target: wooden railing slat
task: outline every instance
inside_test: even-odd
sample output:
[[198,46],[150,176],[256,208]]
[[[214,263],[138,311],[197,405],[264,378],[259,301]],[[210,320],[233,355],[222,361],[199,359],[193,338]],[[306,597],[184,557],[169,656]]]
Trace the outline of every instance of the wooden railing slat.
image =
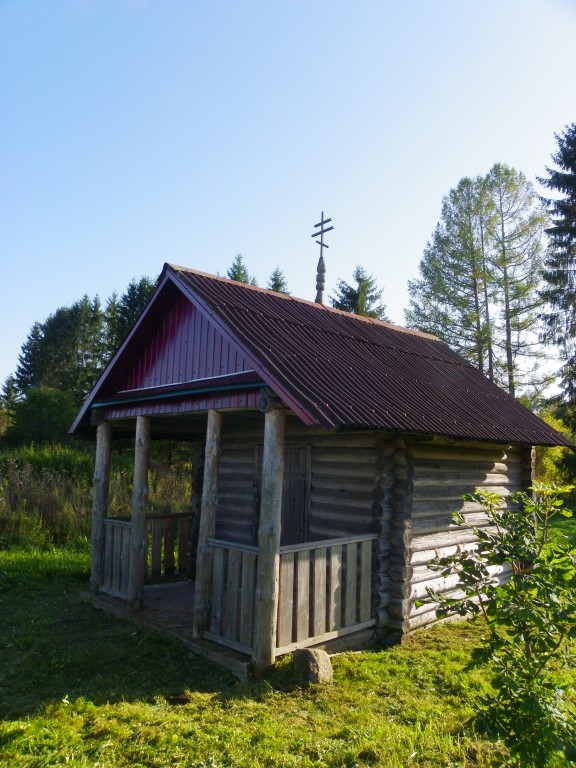
[[158,518],[154,518],[151,523],[152,527],[152,531],[151,542],[152,546],[151,561],[151,572],[152,576],[159,576],[162,571],[162,538],[163,520]]
[[254,600],[256,565],[256,556],[252,553],[245,553],[241,553],[242,561],[241,591],[240,608],[240,617],[239,640],[242,645],[247,646],[251,646],[252,640],[253,622]]
[[296,612],[296,641],[309,637],[310,603],[310,556],[309,551],[301,551],[296,554],[297,599]]
[[278,645],[284,645],[292,642],[294,591],[294,553],[287,553],[281,557],[280,568],[280,587],[278,617]]
[[217,548],[213,552],[212,574],[212,596],[210,618],[210,631],[217,635],[221,634],[222,614],[222,603],[224,584],[225,554],[224,550]]
[[323,635],[326,631],[326,570],[327,566],[326,553],[326,548],[322,548],[315,551],[314,568],[314,595],[313,636]]
[[174,573],[175,567],[175,558],[174,554],[175,550],[175,518],[168,516],[164,522],[164,574],[171,577]]
[[357,587],[357,543],[351,543],[346,545],[346,574],[345,597],[345,606],[344,627],[352,626],[356,621]]
[[360,544],[361,554],[360,589],[359,621],[362,622],[369,620],[371,613],[371,598],[372,576],[372,541],[365,541]]
[[190,516],[188,516],[178,518],[178,569],[179,573],[187,573],[189,568],[188,557]]
[[342,591],[342,585],[341,581],[342,573],[342,546],[334,546],[330,548],[330,581],[328,595],[329,604],[328,631],[338,631],[341,627]]
[[224,628],[223,633],[225,637],[234,640],[238,640],[238,606],[240,594],[240,572],[241,558],[242,554],[236,550],[230,550],[228,554],[228,566],[226,596],[226,607],[224,619]]

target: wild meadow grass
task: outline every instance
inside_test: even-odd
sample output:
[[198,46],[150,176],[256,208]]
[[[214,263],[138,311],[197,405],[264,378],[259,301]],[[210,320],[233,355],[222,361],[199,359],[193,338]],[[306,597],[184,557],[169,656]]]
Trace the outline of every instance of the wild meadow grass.
[[[109,618],[79,598],[88,581],[89,557],[88,548],[52,548],[8,549],[0,552],[0,717],[0,767],[88,766],[205,767],[373,766],[391,767],[408,766],[481,767],[501,764],[502,748],[474,730],[474,703],[488,684],[480,671],[464,669],[483,627],[472,623],[447,624],[417,635],[400,647],[333,656],[334,684],[304,687],[293,676],[288,658],[266,680],[239,682],[228,673],[194,655],[177,642],[133,624]],[[182,694],[186,704],[173,704],[175,694]]]
[[[32,445],[0,450],[0,546],[23,544],[41,546],[55,544],[73,544],[86,540],[90,534],[92,494],[92,479],[94,468],[94,447],[89,444],[77,446],[47,445]],[[153,456],[149,478],[149,513],[189,511],[191,484],[189,480],[191,469],[190,458],[184,446],[168,444],[157,447],[157,455]],[[133,451],[130,445],[114,450],[110,483],[109,516],[125,516],[130,514],[133,476]]]

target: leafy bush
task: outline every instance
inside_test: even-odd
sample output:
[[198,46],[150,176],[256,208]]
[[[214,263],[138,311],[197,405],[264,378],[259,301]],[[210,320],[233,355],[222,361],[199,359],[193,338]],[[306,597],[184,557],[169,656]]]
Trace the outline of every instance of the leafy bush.
[[[576,711],[574,699],[565,696],[565,668],[574,664],[572,640],[576,637],[576,553],[564,535],[558,533],[551,539],[549,532],[550,519],[557,514],[572,516],[563,506],[559,495],[572,489],[534,488],[534,499],[524,493],[517,493],[504,509],[498,495],[486,490],[480,490],[464,499],[481,503],[491,525],[487,528],[472,528],[477,538],[477,547],[438,560],[434,566],[445,576],[458,574],[463,596],[453,597],[429,591],[430,597],[437,605],[437,616],[480,614],[485,618],[488,632],[481,646],[473,655],[473,665],[488,664],[492,673],[493,693],[485,697],[479,714],[493,735],[502,738],[510,749],[510,765],[555,766],[562,755],[570,761],[576,760]],[[509,578],[502,584],[497,575],[503,568],[510,568]],[[453,519],[458,526],[466,526],[465,518],[457,512]]]

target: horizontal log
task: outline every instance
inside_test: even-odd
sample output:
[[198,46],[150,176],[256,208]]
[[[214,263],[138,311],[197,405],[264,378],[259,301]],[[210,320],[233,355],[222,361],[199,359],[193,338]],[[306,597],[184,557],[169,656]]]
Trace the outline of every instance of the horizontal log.
[[312,492],[311,495],[311,516],[325,517],[329,519],[351,518],[355,520],[364,519],[367,523],[372,520],[371,503],[365,502],[364,507],[356,503],[351,499],[330,499]]
[[468,529],[456,529],[433,535],[424,535],[412,537],[410,544],[412,551],[434,549],[454,545],[464,544],[475,540],[474,534]]
[[492,490],[494,486],[508,488],[512,485],[519,484],[521,477],[513,478],[506,474],[498,473],[479,473],[463,472],[439,473],[435,475],[421,475],[416,471],[414,475],[414,485],[415,493],[424,492],[433,492],[435,488],[446,492],[452,490],[455,495],[474,492],[476,487],[488,487]]
[[333,478],[348,478],[360,485],[368,484],[372,488],[375,483],[376,470],[375,466],[366,464],[360,464],[356,465],[353,460],[341,464],[334,462],[319,463],[312,457],[311,466],[311,472],[312,482],[317,481],[321,478],[326,478],[326,482],[333,482]]
[[442,514],[446,514],[450,515],[454,512],[469,513],[480,512],[483,508],[481,504],[474,502],[466,502],[462,501],[459,505],[456,500],[450,500],[422,501],[415,499],[413,501],[412,514],[414,518],[423,517],[428,517]]
[[425,459],[415,458],[414,461],[415,472],[422,476],[431,475],[443,475],[453,472],[459,473],[463,471],[473,472],[496,473],[508,474],[509,472],[518,473],[521,471],[521,463],[516,461],[509,462],[509,461],[502,462],[497,460],[480,461],[474,462],[472,466],[468,462],[464,463],[459,460]]
[[321,522],[323,521],[317,522],[312,519],[311,518],[309,526],[309,533],[311,538],[318,539],[324,539],[334,537],[344,537],[365,531],[366,527],[362,527],[362,531],[358,530],[351,530],[352,526],[341,524],[335,525],[337,524],[326,525]]
[[350,447],[342,446],[328,449],[324,448],[318,448],[312,445],[312,461],[320,466],[324,464],[356,464],[359,466],[374,466],[376,463],[377,455],[374,447],[367,448],[351,445]]
[[334,485],[330,486],[326,485],[323,487],[313,483],[311,490],[311,497],[313,502],[318,501],[322,503],[336,504],[336,505],[344,503],[353,505],[362,509],[370,509],[373,503],[373,494],[370,486],[361,489],[342,486],[339,487]]
[[[415,518],[412,521],[412,531],[414,535],[423,535],[440,533],[444,530],[450,530],[460,528],[453,523],[449,515],[444,514],[437,517]],[[487,515],[482,511],[477,513],[468,513],[464,515],[467,525],[477,527],[485,527],[488,523]]]
[[518,451],[499,448],[492,446],[485,449],[462,447],[453,448],[442,446],[424,446],[414,445],[412,451],[415,462],[422,460],[445,460],[461,462],[497,462],[501,463],[518,462],[522,461],[522,456]]

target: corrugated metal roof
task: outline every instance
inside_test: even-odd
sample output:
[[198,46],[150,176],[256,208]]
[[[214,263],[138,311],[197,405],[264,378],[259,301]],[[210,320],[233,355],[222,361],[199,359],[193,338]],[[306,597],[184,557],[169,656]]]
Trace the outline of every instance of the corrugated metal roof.
[[433,434],[455,438],[539,445],[572,445],[569,441],[538,418],[435,337],[226,279],[171,265],[165,265],[165,273],[171,274],[184,290],[197,300],[219,325],[239,342],[264,380],[309,422],[328,428],[373,428],[416,434]]

